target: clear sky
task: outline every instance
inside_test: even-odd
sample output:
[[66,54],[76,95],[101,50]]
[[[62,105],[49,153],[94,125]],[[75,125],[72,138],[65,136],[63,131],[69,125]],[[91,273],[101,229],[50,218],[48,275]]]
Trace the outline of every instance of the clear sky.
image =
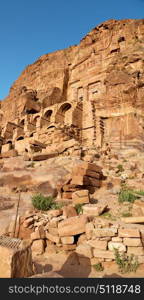
[[144,0],[71,0],[4,0],[0,2],[0,99],[2,99],[8,95],[9,89],[12,84],[18,77],[25,67],[29,64],[33,63],[36,59],[42,55],[56,50],[65,48],[71,45],[78,44],[81,38],[88,32],[97,25],[108,19],[121,19],[132,18],[139,19],[144,18]]

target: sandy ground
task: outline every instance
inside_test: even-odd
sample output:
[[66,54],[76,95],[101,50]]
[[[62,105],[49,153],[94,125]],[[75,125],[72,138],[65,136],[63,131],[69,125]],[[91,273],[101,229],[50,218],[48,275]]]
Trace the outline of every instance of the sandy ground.
[[[105,262],[103,263],[104,269],[102,272],[97,272],[93,267],[88,264],[79,264],[79,261],[75,253],[67,255],[64,253],[59,253],[57,254],[50,254],[48,255],[46,254],[39,256],[34,257],[34,261],[35,269],[36,273],[39,274],[39,277],[43,276],[47,277],[48,276],[48,272],[52,271],[65,278],[104,278],[108,277],[113,278],[119,277],[119,278],[123,277],[124,278],[143,278],[144,276],[144,264],[141,264],[137,270],[136,273],[134,272],[123,274],[121,274],[118,270],[118,266],[114,263],[116,262]],[[89,259],[87,259],[88,263]]]

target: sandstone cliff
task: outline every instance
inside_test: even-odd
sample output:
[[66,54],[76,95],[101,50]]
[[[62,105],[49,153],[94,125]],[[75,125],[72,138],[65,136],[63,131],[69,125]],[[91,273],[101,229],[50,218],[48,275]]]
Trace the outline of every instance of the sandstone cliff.
[[[40,142],[48,140],[42,138],[42,134],[48,134],[48,125],[53,124],[59,126],[73,126],[79,130],[79,140],[82,145],[101,147],[108,142],[115,148],[136,146],[143,150],[144,131],[143,130],[144,125],[143,108],[144,86],[144,20],[110,20],[99,25],[95,28],[82,39],[79,45],[42,56],[33,64],[28,66],[14,83],[11,88],[8,97],[1,102],[1,135],[5,144],[9,139],[14,144],[17,139],[20,135],[24,138],[34,134]],[[21,125],[21,129],[17,128]]]

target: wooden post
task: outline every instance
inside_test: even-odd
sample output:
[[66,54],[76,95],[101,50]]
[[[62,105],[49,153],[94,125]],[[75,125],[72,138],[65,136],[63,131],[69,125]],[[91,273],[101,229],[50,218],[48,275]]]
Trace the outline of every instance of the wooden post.
[[17,237],[19,236],[15,236],[16,232],[17,220],[19,207],[21,196],[20,192],[19,195],[17,204],[16,215],[15,219],[14,230],[13,237]]
[[120,149],[122,149],[122,131],[120,129]]

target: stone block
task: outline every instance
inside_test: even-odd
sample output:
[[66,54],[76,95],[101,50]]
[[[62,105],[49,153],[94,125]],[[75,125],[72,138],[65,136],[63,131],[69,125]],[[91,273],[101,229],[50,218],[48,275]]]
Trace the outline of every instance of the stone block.
[[144,248],[142,247],[128,247],[127,253],[129,254],[133,254],[137,256],[144,256]]
[[97,249],[106,250],[107,248],[107,241],[94,240],[90,240],[86,242],[92,247]]
[[63,212],[62,209],[52,209],[54,210],[50,210],[47,212],[48,216],[53,217],[57,217],[61,215],[62,215]]
[[107,258],[103,260],[105,261],[103,262],[112,262],[113,260],[109,258]]
[[[140,200],[136,200],[133,205],[132,212],[133,212],[133,216],[138,216],[136,217],[140,216],[144,216],[144,201]],[[136,213],[139,212],[139,214]]]
[[102,182],[98,179],[93,178],[88,176],[84,176],[83,179],[83,185],[87,186],[100,187],[101,183]]
[[88,240],[92,238],[94,229],[94,226],[92,222],[88,223],[87,223],[85,227],[86,236]]
[[113,252],[108,250],[104,250],[94,249],[93,251],[94,257],[99,258],[101,258],[106,259],[104,258],[111,259],[115,259],[115,256]]
[[10,150],[11,150],[12,145],[10,143],[2,145],[1,152],[2,154],[9,151]]
[[2,158],[7,158],[14,157],[18,156],[18,154],[17,150],[13,149],[12,149],[8,151],[3,153],[2,155],[1,153]]
[[38,216],[34,214],[34,212],[28,210],[28,211],[25,212],[24,217],[26,219],[33,217],[34,220],[38,220],[40,218]]
[[87,242],[87,238],[85,233],[81,234],[78,238],[77,245],[83,244],[86,240]]
[[44,253],[44,240],[34,240],[31,247],[32,251],[33,254],[40,255]]
[[87,190],[78,190],[80,191],[76,191],[72,193],[72,200],[74,204],[80,204],[89,203],[89,191]]
[[95,228],[93,232],[93,236],[96,237],[112,237],[116,235],[117,233],[117,228]]
[[85,257],[92,258],[93,257],[92,248],[91,246],[85,243],[83,244],[81,244],[76,247],[76,253],[80,255]]
[[23,227],[26,228],[30,226],[30,225],[34,223],[34,221],[33,217],[32,217],[25,219],[25,220],[23,224]]
[[143,264],[144,264],[144,256],[138,256],[138,263]]
[[61,249],[67,251],[72,251],[76,249],[76,244],[70,244],[72,245],[68,244],[70,245],[66,244],[68,245],[63,245]]
[[47,247],[45,249],[45,253],[50,254],[56,254],[57,252],[57,246],[54,244],[50,244],[48,240],[47,243]]
[[102,214],[106,209],[107,207],[106,205],[102,206],[98,206],[95,204],[86,204],[88,205],[84,205],[83,210],[83,214],[85,214],[89,216],[98,216]]
[[[90,170],[97,173],[101,173],[102,172],[102,168],[99,166],[93,163],[83,162],[79,164],[79,168],[87,170]],[[75,168],[73,168],[73,172],[74,172]],[[76,167],[77,170],[77,165]]]
[[45,232],[43,226],[42,226],[38,227],[38,228],[35,232],[31,233],[31,240],[44,239],[45,239]]
[[57,244],[60,243],[60,237],[49,233],[47,231],[46,233],[46,238],[51,241]]
[[[25,246],[20,244],[19,245],[19,246],[15,248],[16,242],[16,238],[15,241],[15,245],[14,242],[12,247],[12,239],[8,237],[3,237],[3,242],[1,239],[0,244],[0,261],[0,278],[22,278],[31,276],[33,273],[32,255],[31,248],[29,244]],[[11,244],[11,247],[7,246],[8,239]],[[17,238],[17,240],[19,244],[19,240]],[[5,240],[6,241],[6,245],[5,242]]]
[[76,185],[83,186],[83,180],[84,182],[83,177],[84,176],[80,175],[76,174],[78,175],[73,176],[71,182],[72,185]]
[[48,231],[48,233],[52,234],[50,235],[58,236],[58,228],[49,228]]
[[52,153],[48,153],[42,154],[44,153],[40,154],[36,154],[32,155],[32,160],[35,161],[41,161],[45,160],[58,156],[58,152],[54,152]]
[[91,177],[80,175],[79,174],[72,177],[71,185],[72,184],[76,184],[82,186],[84,185],[85,186],[100,187],[100,183],[101,184],[99,179],[96,179]]
[[112,237],[111,241],[112,240],[114,242],[122,242],[124,240],[122,238],[118,237]]
[[137,247],[141,247],[142,245],[141,239],[139,238],[124,238],[123,241],[124,245],[129,246]]
[[58,220],[56,220],[52,219],[50,222],[49,221],[45,227],[45,228],[49,228],[47,229],[52,228],[57,228],[58,226]]
[[122,221],[123,222],[131,224],[142,223],[143,225],[144,221],[144,216],[139,216],[135,217],[126,217],[121,219]]
[[99,179],[101,178],[101,174],[92,170],[91,170],[77,166],[72,172],[72,177],[75,176],[77,176],[77,174],[82,176],[86,176],[94,178]]
[[72,244],[74,243],[74,237],[72,236],[69,236],[65,237],[61,237],[61,240],[62,244],[66,245],[69,244],[67,245]]
[[123,243],[117,242],[112,242],[112,241],[108,243],[108,248],[110,251],[114,251],[114,249],[116,249],[120,251],[121,252],[126,252],[126,247]]
[[99,239],[100,241],[104,241],[108,242],[111,241],[112,237],[100,237]]
[[48,220],[41,220],[37,222],[37,221],[34,222],[34,226],[37,227],[45,226],[48,222]]
[[57,148],[58,153],[62,153],[67,149],[75,146],[76,144],[77,146],[77,141],[75,139],[72,139],[68,140],[59,145]]
[[87,218],[84,216],[75,216],[77,217],[72,217],[67,219],[63,221],[58,224],[58,232],[60,236],[70,236],[80,234],[85,232],[85,226],[87,222]]
[[46,148],[46,144],[42,143],[39,141],[33,139],[29,141],[29,145],[30,144],[37,146],[38,146],[45,149]]
[[62,199],[72,199],[72,192],[63,192],[62,195]]
[[78,189],[80,188],[75,185],[70,184],[66,184],[62,186],[63,191],[66,192],[73,192],[77,190],[80,190]]
[[72,206],[68,205],[68,206],[63,207],[63,215],[67,218],[73,217],[78,215],[77,214],[76,209]]
[[139,239],[140,235],[140,231],[138,229],[134,229],[130,228],[132,229],[126,228],[120,228],[118,232],[119,237],[138,237]]

